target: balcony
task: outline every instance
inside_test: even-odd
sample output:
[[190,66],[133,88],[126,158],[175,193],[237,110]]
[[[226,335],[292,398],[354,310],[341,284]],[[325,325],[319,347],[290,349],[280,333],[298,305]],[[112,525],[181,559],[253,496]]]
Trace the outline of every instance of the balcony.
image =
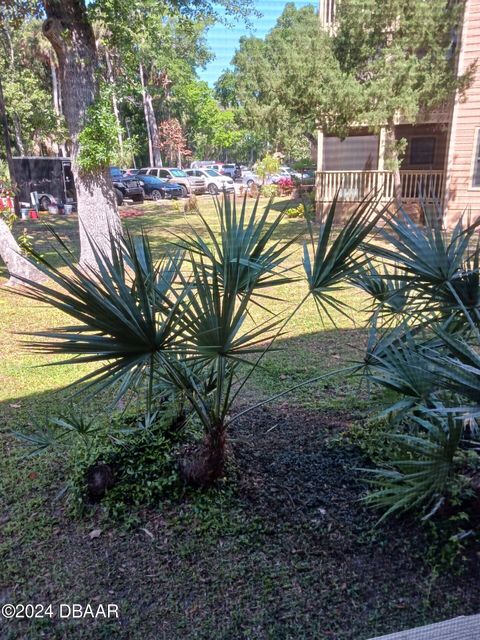
[[[370,194],[376,194],[384,203],[395,199],[395,188],[393,172],[388,171],[319,171],[316,175],[316,198],[318,203],[331,203],[337,193],[339,202],[359,202]],[[424,170],[409,171],[400,171],[402,189],[401,193],[402,204],[409,204],[421,202],[428,204],[441,202],[444,192],[444,171]]]

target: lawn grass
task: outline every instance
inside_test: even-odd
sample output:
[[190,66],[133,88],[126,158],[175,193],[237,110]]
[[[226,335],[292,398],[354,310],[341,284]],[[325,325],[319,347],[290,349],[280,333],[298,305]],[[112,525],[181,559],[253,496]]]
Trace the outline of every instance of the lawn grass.
[[[84,365],[37,367],[52,362],[47,356],[34,356],[22,347],[16,332],[28,332],[62,324],[61,314],[4,290],[0,290],[0,341],[0,427],[2,466],[0,477],[0,602],[118,603],[122,617],[117,621],[34,620],[8,623],[0,617],[0,638],[35,640],[39,638],[97,639],[108,638],[167,640],[198,638],[209,640],[302,639],[365,640],[371,636],[456,615],[472,613],[478,609],[476,578],[469,564],[462,575],[449,574],[428,560],[432,543],[421,528],[407,520],[375,528],[377,516],[359,502],[366,489],[357,468],[369,464],[358,450],[342,441],[341,434],[376,413],[383,398],[368,395],[358,382],[338,373],[320,384],[307,385],[242,418],[232,433],[232,455],[227,479],[210,494],[187,494],[180,500],[136,511],[129,527],[110,521],[98,507],[82,518],[73,518],[57,494],[65,478],[65,463],[51,455],[27,460],[11,431],[30,429],[48,413],[55,415],[72,401],[65,387],[87,371]],[[361,358],[365,339],[365,296],[348,287],[337,295],[353,307],[351,320],[337,313],[321,322],[313,302],[305,303],[294,316],[276,351],[269,353],[238,401],[241,409],[328,371],[336,371]],[[135,205],[144,215],[123,220],[129,230],[147,229],[154,249],[161,253],[169,240],[187,233],[190,225],[202,228],[198,214],[185,215],[173,203]],[[277,290],[276,311],[290,312],[306,294],[305,284],[301,280]],[[34,220],[25,223],[38,249],[55,260],[47,231]],[[52,220],[60,234],[75,248],[78,238],[76,216]],[[291,238],[306,232],[303,221],[283,219],[277,235]],[[302,239],[297,240],[288,263],[301,273]],[[216,225],[212,202],[205,197],[199,206],[211,224]],[[257,308],[254,321],[265,319],[265,312]],[[99,538],[89,539],[92,529],[102,529]],[[104,409],[100,400],[93,410]]]

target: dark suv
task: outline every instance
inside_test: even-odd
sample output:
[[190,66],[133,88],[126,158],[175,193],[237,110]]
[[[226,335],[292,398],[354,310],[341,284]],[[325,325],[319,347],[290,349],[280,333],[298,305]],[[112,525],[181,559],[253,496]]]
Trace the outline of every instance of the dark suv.
[[134,177],[124,175],[119,168],[115,167],[110,168],[110,172],[118,206],[120,206],[125,198],[129,198],[136,202],[143,202],[144,198],[144,193],[140,182]]

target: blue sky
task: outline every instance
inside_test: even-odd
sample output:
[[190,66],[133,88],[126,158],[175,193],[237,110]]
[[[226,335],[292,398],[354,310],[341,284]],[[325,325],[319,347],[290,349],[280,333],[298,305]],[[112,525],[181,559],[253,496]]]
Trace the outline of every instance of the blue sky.
[[[254,35],[258,37],[263,37],[271,30],[287,3],[283,0],[254,0],[255,7],[261,13],[262,18],[252,18],[253,30],[248,30],[242,21],[238,20],[234,26],[229,28],[221,24],[217,24],[209,30],[207,39],[209,47],[216,55],[215,59],[203,70],[198,71],[200,78],[213,85],[221,73],[229,64],[238,46],[240,37],[244,35]],[[317,0],[291,0],[298,8],[309,4],[318,5]]]

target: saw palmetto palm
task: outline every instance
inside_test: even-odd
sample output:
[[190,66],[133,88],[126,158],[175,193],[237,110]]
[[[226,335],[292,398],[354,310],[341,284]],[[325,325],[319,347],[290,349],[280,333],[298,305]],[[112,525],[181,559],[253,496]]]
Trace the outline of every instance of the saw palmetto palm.
[[254,203],[249,214],[246,195],[238,211],[236,198],[225,197],[221,200],[215,198],[215,204],[219,226],[219,232],[200,214],[204,231],[203,235],[193,228],[187,238],[178,238],[178,245],[201,259],[205,265],[215,267],[216,277],[222,285],[234,283],[239,295],[285,284],[292,280],[290,268],[283,265],[293,244],[298,241],[298,235],[288,240],[275,238],[284,214],[276,214],[273,220],[269,220],[273,212],[270,202],[259,214],[259,198]]
[[411,419],[416,432],[407,434],[389,434],[389,438],[394,441],[402,458],[391,461],[388,467],[372,470],[364,470],[371,476],[370,483],[375,489],[364,498],[373,507],[383,510],[382,520],[391,515],[410,510],[421,509],[425,519],[431,517],[443,503],[452,489],[452,482],[455,477],[460,481],[458,474],[462,467],[462,453],[459,447],[463,433],[462,421],[452,414],[433,413],[426,408]]
[[26,289],[21,293],[36,301],[49,304],[69,316],[76,323],[48,331],[34,332],[35,337],[42,339],[28,342],[27,347],[34,351],[70,357],[62,363],[91,363],[98,366],[78,381],[96,385],[99,390],[121,381],[122,392],[139,382],[152,365],[154,359],[172,349],[182,340],[178,322],[182,297],[174,287],[174,274],[179,268],[179,258],[166,258],[156,264],[153,260],[147,238],[143,236],[135,241],[127,234],[121,242],[111,241],[111,257],[93,246],[96,263],[94,267],[81,267],[75,264],[69,256],[59,253],[65,268],[60,270],[39,255],[35,256],[41,269],[57,286],[25,281]]
[[329,307],[345,315],[346,306],[334,295],[344,283],[356,273],[361,265],[367,260],[362,250],[362,246],[379,221],[387,215],[388,207],[380,207],[378,202],[370,198],[363,201],[350,216],[348,220],[337,234],[334,224],[337,213],[337,196],[326,214],[325,219],[321,221],[317,239],[314,238],[313,227],[309,223],[310,237],[310,244],[305,242],[303,263],[310,293],[313,297],[320,311],[324,312],[330,317]]
[[376,257],[386,261],[397,269],[396,278],[404,281],[405,288],[413,294],[409,298],[410,313],[417,315],[435,313],[439,318],[444,319],[461,314],[466,322],[477,325],[480,320],[479,242],[474,239],[480,220],[465,225],[461,218],[450,234],[437,224],[430,226],[417,225],[404,211],[399,211],[397,215],[388,221],[388,226],[380,232],[388,246],[369,245],[368,250]]

